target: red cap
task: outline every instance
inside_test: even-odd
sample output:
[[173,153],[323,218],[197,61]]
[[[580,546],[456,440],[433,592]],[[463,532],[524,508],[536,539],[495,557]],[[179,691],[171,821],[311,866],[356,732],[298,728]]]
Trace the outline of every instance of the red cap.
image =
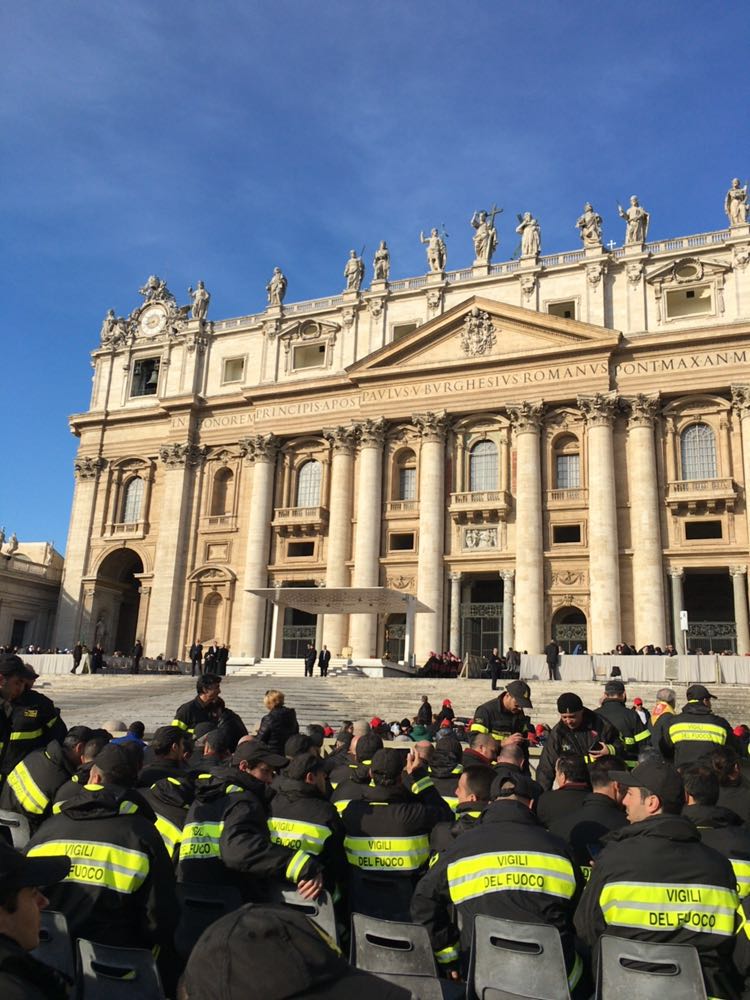
[[545,731],[545,726],[542,724],[537,724],[535,728],[535,731],[537,735],[542,735]]
[[371,729],[375,730],[382,725],[382,720],[378,717],[373,717],[370,722]]
[[450,719],[444,719],[441,724],[441,728],[451,728],[452,724]]
[[449,699],[445,699],[442,703],[442,707],[452,707],[452,703]]
[[636,698],[633,700],[633,704],[636,705],[642,706],[643,702],[641,698]]
[[733,730],[734,736],[741,738],[746,735],[746,727],[743,725],[737,725]]

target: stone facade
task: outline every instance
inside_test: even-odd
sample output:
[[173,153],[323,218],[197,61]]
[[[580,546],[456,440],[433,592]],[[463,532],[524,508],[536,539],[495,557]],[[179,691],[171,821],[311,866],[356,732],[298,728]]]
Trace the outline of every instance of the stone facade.
[[34,646],[44,650],[52,645],[56,610],[58,605],[63,567],[63,558],[50,543],[17,543],[13,534],[10,542],[5,542],[4,532],[0,529],[0,601],[0,646]]
[[259,314],[214,321],[192,318],[157,277],[140,289],[145,301],[126,319],[108,314],[97,351],[90,410],[70,418],[81,445],[56,640],[65,646],[103,621],[112,649],[143,639],[147,655],[185,655],[193,639],[227,641],[236,657],[295,655],[309,638],[356,659],[398,653],[404,623],[368,615],[328,615],[323,623],[288,612],[271,649],[271,610],[245,588],[272,586],[387,586],[414,594],[435,613],[417,616],[416,659],[439,647],[478,654],[497,644],[538,653],[553,632],[568,647],[607,652],[621,642],[683,645],[678,611],[689,610],[691,645],[750,651],[746,578],[750,525],[745,489],[750,472],[750,227],[739,223],[726,230],[611,249],[589,240],[580,251],[443,270],[403,280],[379,278],[327,298],[286,304],[278,296]]

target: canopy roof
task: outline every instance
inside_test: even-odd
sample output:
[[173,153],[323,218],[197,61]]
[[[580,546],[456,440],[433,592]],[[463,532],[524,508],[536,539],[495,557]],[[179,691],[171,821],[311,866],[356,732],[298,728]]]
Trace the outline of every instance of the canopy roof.
[[314,614],[339,613],[343,614],[372,613],[387,614],[405,612],[409,603],[415,613],[428,613],[433,610],[417,600],[413,595],[383,587],[361,588],[279,587],[281,588],[248,588],[248,592],[254,594],[282,607],[288,607]]

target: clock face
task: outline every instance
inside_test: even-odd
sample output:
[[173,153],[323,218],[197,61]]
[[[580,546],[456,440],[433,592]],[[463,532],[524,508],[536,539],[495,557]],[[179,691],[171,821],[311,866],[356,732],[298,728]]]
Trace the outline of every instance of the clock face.
[[141,331],[144,335],[152,336],[161,332],[166,325],[167,318],[164,309],[157,305],[153,305],[144,310],[141,314],[139,323]]

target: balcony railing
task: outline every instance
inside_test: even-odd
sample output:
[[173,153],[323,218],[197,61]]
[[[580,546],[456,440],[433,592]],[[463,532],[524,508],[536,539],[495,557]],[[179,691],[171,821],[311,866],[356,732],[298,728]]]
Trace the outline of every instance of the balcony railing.
[[498,490],[496,491],[478,491],[455,493],[450,494],[449,509],[451,516],[456,523],[494,521],[505,520],[512,506],[511,496],[506,491]]
[[237,529],[237,520],[235,516],[231,514],[222,514],[220,515],[211,515],[207,516],[202,519],[202,527],[204,531],[232,531]]
[[737,497],[737,488],[732,478],[714,478],[708,479],[685,480],[669,482],[667,486],[666,504],[673,509],[683,508],[689,510],[705,509],[709,511],[733,510]]
[[415,499],[399,500],[386,501],[384,505],[385,515],[388,518],[408,517],[413,516],[419,511],[419,501]]
[[563,489],[556,489],[547,491],[547,500],[548,506],[586,506],[588,499],[588,490],[584,488],[565,488]]
[[272,525],[278,529],[280,535],[292,535],[319,534],[328,520],[328,509],[318,506],[316,507],[304,507],[276,508]]
[[111,523],[107,525],[107,534],[116,537],[143,537],[148,529],[145,521],[134,521],[132,522],[125,522]]

